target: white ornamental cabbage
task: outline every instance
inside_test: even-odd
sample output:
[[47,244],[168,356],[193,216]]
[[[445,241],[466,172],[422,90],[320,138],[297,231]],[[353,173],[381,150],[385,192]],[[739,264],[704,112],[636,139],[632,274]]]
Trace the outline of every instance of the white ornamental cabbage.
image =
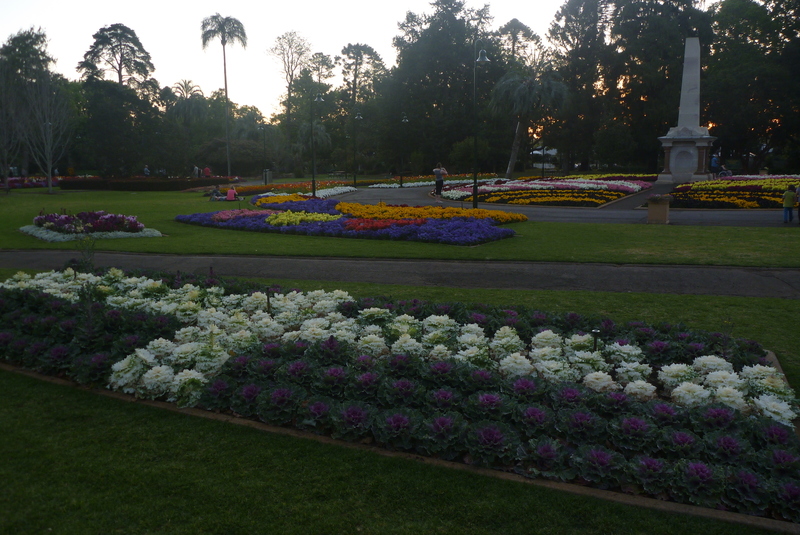
[[696,381],[699,377],[698,372],[691,367],[685,364],[670,364],[662,367],[658,374],[658,378],[667,389],[673,388],[682,383]]
[[176,401],[180,407],[192,406],[196,404],[202,393],[203,385],[209,381],[203,374],[197,371],[187,369],[176,374],[171,387],[172,400]]
[[500,373],[507,377],[520,376],[528,376],[534,372],[534,368],[531,362],[524,356],[520,352],[510,354],[499,362],[499,369]]
[[732,371],[718,370],[708,373],[703,379],[703,385],[709,388],[716,389],[727,387],[737,389],[742,389],[746,387],[745,381],[739,377],[739,375]]
[[643,380],[637,380],[631,382],[626,385],[623,391],[626,395],[630,396],[639,401],[644,402],[657,398],[657,390],[655,386]]
[[137,394],[141,397],[151,399],[156,399],[166,395],[171,391],[171,387],[174,379],[174,372],[172,368],[168,366],[163,365],[153,367],[144,373],[141,378],[137,390]]
[[544,348],[561,348],[563,345],[563,338],[558,334],[550,330],[545,330],[532,337],[531,346],[533,349]]
[[357,342],[357,347],[361,354],[371,355],[369,356],[377,357],[388,353],[389,349],[386,345],[383,337],[375,334],[371,334],[366,336],[362,336]]
[[435,331],[446,331],[450,335],[455,335],[458,333],[459,327],[456,321],[446,315],[432,315],[422,320],[422,325],[425,333],[429,333]]
[[534,363],[534,367],[541,376],[548,381],[553,382],[576,382],[580,377],[580,372],[572,367],[564,360],[541,360]]
[[695,358],[692,364],[693,368],[699,373],[703,375],[716,371],[724,371],[731,372],[733,371],[733,367],[731,363],[720,357],[713,355],[706,355]]
[[563,342],[567,350],[568,351],[592,351],[594,346],[594,337],[590,334],[574,334]]
[[621,388],[619,384],[615,382],[611,376],[605,372],[597,371],[585,375],[582,382],[586,387],[596,392],[612,392],[620,390]]
[[524,350],[525,345],[517,334],[516,330],[508,326],[502,326],[496,333],[489,346],[496,358],[501,359],[515,352],[519,352]]
[[714,401],[724,404],[741,411],[746,411],[748,408],[748,404],[743,392],[737,388],[729,386],[719,386],[713,392],[713,397]]
[[574,368],[575,368],[583,375],[585,375],[597,371],[604,371],[609,369],[610,367],[603,358],[602,354],[598,351],[594,352],[590,351],[577,350],[567,358],[568,360]]
[[436,361],[441,360],[448,359],[452,357],[452,353],[448,347],[444,345],[439,344],[430,349],[428,353],[428,359]]
[[615,369],[616,376],[620,384],[625,385],[632,382],[639,381],[646,381],[652,373],[652,369],[649,365],[635,361],[622,361]]
[[792,420],[797,419],[797,414],[788,402],[770,394],[764,394],[751,400],[754,407],[757,412],[765,416],[791,427],[793,426]]
[[608,345],[604,348],[604,352],[609,360],[613,362],[637,362],[641,360],[643,354],[642,349],[635,345],[627,344],[622,345],[616,342],[614,344]]
[[711,391],[707,390],[702,386],[691,382],[683,382],[677,386],[672,390],[671,397],[672,401],[679,405],[687,407],[694,407],[708,403],[711,397]]
[[530,359],[534,362],[542,361],[559,360],[566,361],[566,357],[560,347],[555,347],[546,346],[533,349],[530,352]]
[[404,354],[416,357],[422,357],[426,352],[425,346],[412,337],[408,334],[404,334],[399,337],[397,341],[392,344],[391,351],[394,354]]

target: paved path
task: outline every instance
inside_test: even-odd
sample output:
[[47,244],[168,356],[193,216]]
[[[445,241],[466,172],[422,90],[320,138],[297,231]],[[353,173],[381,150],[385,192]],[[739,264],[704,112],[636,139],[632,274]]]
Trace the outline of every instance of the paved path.
[[[469,288],[600,291],[765,297],[800,299],[800,269],[591,264],[531,262],[503,262],[367,259],[249,256],[160,255],[96,252],[95,265],[127,269],[142,268],[207,274],[212,267],[217,276],[236,276],[283,279],[318,280]],[[78,256],[75,251],[53,250],[49,251],[0,251],[0,268],[60,269],[69,260]]]
[[[125,268],[144,268],[205,274],[212,267],[216,275],[288,279],[341,281],[448,287],[665,293],[800,299],[800,269],[646,265],[583,264],[564,263],[407,260],[251,256],[158,255],[96,252],[95,265]],[[646,223],[646,211],[638,208],[654,190],[649,190],[600,208],[565,208],[504,205],[501,209],[523,213],[534,221],[636,224]],[[675,225],[783,226],[781,210],[714,211],[708,210],[672,210],[670,220]],[[60,269],[70,259],[78,256],[77,252],[64,250],[0,251],[0,268]],[[379,189],[362,188],[339,198],[350,202],[422,205],[435,203],[427,188]],[[496,205],[480,204],[482,208],[501,208]]]

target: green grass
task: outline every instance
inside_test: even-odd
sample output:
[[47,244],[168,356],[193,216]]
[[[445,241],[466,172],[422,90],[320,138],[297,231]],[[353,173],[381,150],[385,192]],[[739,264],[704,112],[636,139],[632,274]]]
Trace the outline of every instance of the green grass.
[[[435,244],[265,234],[197,227],[174,222],[174,215],[223,209],[218,203],[209,203],[197,193],[101,192],[66,192],[50,195],[32,189],[0,197],[0,226],[4,233],[2,248],[10,249],[74,249],[75,243],[50,244],[15,231],[41,212],[103,210],[137,216],[146,226],[160,230],[167,237],[159,238],[97,241],[96,250],[186,254],[237,254],[429,259],[678,264],[783,267],[800,267],[800,234],[793,228],[758,228],[528,222],[508,225],[519,234],[514,238],[473,247],[450,246]],[[237,207],[232,202],[223,208]]]

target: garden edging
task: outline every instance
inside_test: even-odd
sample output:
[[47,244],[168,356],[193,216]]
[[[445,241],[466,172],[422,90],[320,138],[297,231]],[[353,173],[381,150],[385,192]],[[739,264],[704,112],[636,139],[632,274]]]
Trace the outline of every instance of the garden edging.
[[[389,450],[368,444],[347,442],[316,434],[295,429],[273,426],[257,421],[226,414],[194,408],[179,408],[175,403],[140,399],[135,396],[105,389],[80,387],[81,389],[122,401],[137,403],[156,408],[189,415],[248,427],[271,433],[316,441],[322,443],[341,446],[373,452],[384,456],[412,460],[446,468],[472,472],[485,476],[532,485],[632,506],[641,507],[671,513],[684,514],[779,532],[800,534],[800,525],[784,521],[724,511],[604,490],[561,482],[526,478],[520,475],[408,453]],[[73,381],[45,375],[26,369],[0,362],[0,370],[16,373],[54,384],[74,387],[79,385]],[[768,352],[768,358],[779,369],[780,365],[773,352]]]

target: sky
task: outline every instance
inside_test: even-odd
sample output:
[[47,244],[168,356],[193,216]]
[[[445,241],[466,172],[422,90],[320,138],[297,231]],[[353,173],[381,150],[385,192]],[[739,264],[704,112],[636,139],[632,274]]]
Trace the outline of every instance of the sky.
[[[276,37],[293,30],[311,44],[311,51],[337,56],[348,43],[363,43],[375,49],[388,67],[394,66],[396,57],[391,41],[399,34],[398,25],[409,11],[419,14],[433,13],[429,0],[406,0],[402,2],[379,0],[304,0],[294,3],[229,0],[225,2],[198,0],[187,2],[140,0],[136,2],[115,2],[88,0],[0,0],[0,41],[4,42],[13,34],[32,27],[44,30],[49,40],[48,51],[56,60],[55,70],[75,81],[79,76],[76,67],[93,42],[92,35],[105,26],[121,23],[134,30],[156,68],[152,75],[163,86],[171,86],[183,79],[194,81],[207,96],[223,86],[222,47],[217,39],[203,51],[201,40],[201,21],[216,13],[238,19],[244,26],[248,40],[247,48],[227,45],[229,97],[235,104],[257,106],[268,119],[277,110],[286,85],[278,60],[267,52],[275,43]],[[491,27],[496,29],[515,17],[543,37],[564,0],[536,0],[525,2],[514,0],[466,1],[466,7],[479,8],[488,2],[493,20]]]

